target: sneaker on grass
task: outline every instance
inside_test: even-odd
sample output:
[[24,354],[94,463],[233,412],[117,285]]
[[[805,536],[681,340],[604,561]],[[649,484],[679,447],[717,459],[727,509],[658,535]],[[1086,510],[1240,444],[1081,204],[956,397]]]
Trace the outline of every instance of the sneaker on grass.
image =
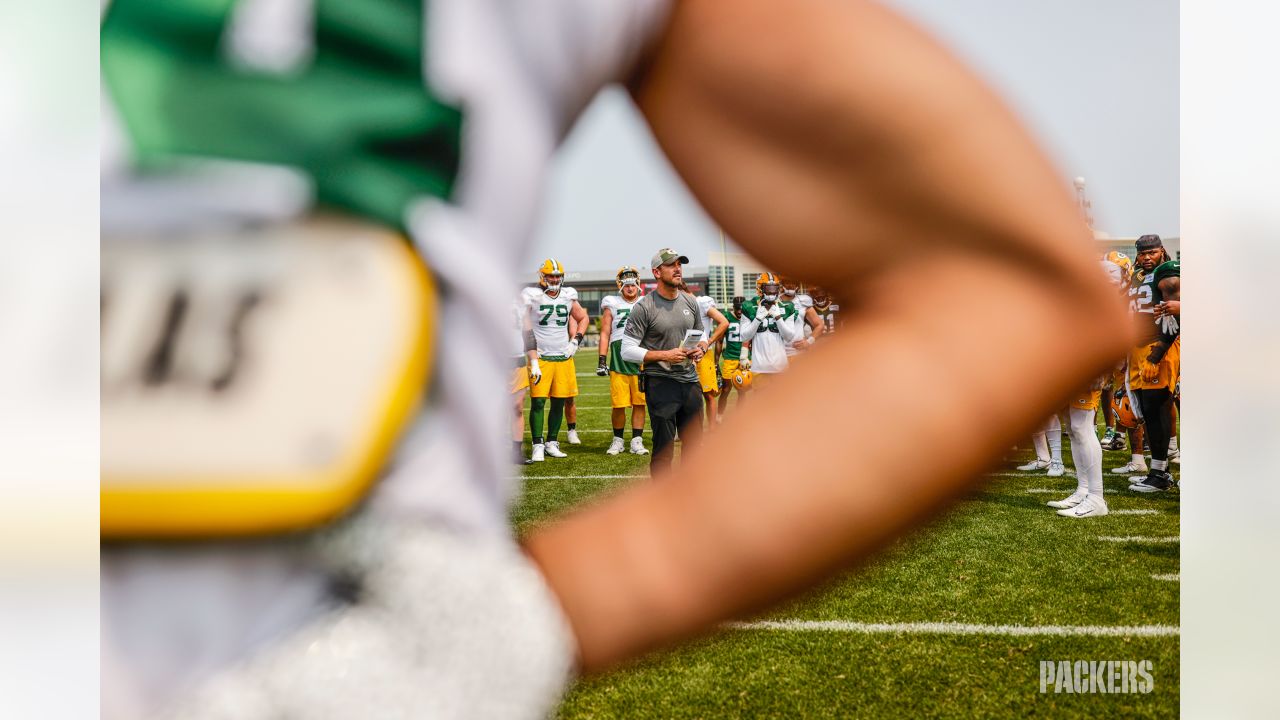
[[1089,494],[1082,502],[1073,507],[1060,510],[1056,513],[1061,516],[1076,519],[1106,516],[1109,512],[1108,508],[1103,498]]
[[609,455],[617,455],[624,451],[624,442],[623,438],[615,436],[612,440],[610,445],[606,452]]

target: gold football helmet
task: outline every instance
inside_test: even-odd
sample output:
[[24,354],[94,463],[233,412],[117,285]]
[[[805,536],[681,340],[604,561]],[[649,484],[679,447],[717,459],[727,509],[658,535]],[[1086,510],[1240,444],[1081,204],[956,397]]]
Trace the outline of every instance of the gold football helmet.
[[[563,278],[565,271],[563,264],[553,258],[546,258],[539,268],[539,284],[542,288],[551,292],[557,292],[560,288],[563,282]],[[554,282],[548,281],[548,276],[559,276],[559,279]]]

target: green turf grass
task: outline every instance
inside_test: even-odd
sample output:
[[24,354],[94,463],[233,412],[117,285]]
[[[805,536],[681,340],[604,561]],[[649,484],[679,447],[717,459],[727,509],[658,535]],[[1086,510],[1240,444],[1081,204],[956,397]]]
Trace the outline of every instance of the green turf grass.
[[[562,717],[1013,717],[1173,717],[1178,711],[1178,637],[1016,637],[996,635],[856,634],[835,632],[734,629],[674,652],[655,655],[633,666],[580,683],[565,699]],[[1117,515],[1085,520],[1060,518],[1043,503],[1069,495],[1076,485],[1073,473],[1058,478],[1012,470],[1032,457],[1028,449],[1010,455],[997,473],[931,526],[900,541],[865,566],[770,614],[768,618],[876,623],[951,622],[979,624],[1129,626],[1178,624],[1179,583],[1150,577],[1179,573],[1179,544],[1101,542],[1098,536],[1179,536],[1179,499],[1177,490],[1152,496],[1129,492],[1127,478],[1108,471],[1128,461],[1128,451],[1104,452],[1104,474],[1109,510],[1157,510],[1154,515]],[[568,446],[562,429],[561,446],[571,456],[526,467],[524,496],[512,512],[520,529],[633,482],[645,482],[649,456],[603,454],[610,441],[607,378],[581,375],[578,426],[584,445]],[[1155,688],[1150,694],[1039,694],[1039,660],[1151,660]],[[593,372],[596,355],[588,348],[577,359],[580,374]],[[1070,443],[1064,436],[1064,462],[1071,473]],[[1029,489],[1052,489],[1054,493],[1028,493]]]

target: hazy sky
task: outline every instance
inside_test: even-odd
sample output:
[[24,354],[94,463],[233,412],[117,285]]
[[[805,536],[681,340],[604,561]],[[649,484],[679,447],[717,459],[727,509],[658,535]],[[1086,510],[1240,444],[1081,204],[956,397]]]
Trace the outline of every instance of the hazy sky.
[[[1118,237],[1154,232],[1167,236],[1179,235],[1178,3],[1167,0],[890,0],[977,69],[1027,123],[1061,170],[1065,185],[1075,176],[1086,177],[1097,228]],[[536,234],[534,257],[556,256],[572,271],[610,269],[625,263],[642,266],[658,247],[670,245],[689,255],[693,264],[705,265],[707,252],[719,249],[719,233],[666,162],[624,93],[613,89],[597,99],[566,142],[555,167],[545,214]]]

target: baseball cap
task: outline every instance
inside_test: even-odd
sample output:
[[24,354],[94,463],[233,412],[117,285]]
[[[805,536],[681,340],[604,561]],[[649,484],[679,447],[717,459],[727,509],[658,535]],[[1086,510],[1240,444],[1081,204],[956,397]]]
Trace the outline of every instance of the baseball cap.
[[663,265],[676,261],[682,264],[689,264],[689,258],[680,254],[675,250],[671,248],[663,248],[651,258],[651,269],[655,269]]

